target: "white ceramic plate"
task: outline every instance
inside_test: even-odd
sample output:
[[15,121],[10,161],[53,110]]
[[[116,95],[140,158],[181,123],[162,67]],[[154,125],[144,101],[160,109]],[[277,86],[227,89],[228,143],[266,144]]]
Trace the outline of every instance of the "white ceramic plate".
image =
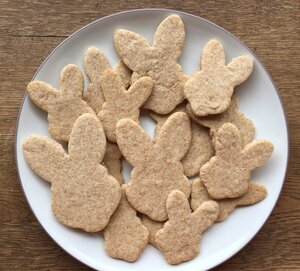
[[[252,54],[255,60],[255,67],[251,76],[245,83],[238,87],[238,93],[240,108],[245,114],[253,120],[256,126],[256,138],[263,138],[271,140],[275,146],[275,150],[271,158],[264,167],[254,172],[252,179],[265,185],[269,192],[267,198],[260,203],[253,206],[237,209],[223,222],[215,225],[204,234],[201,243],[201,254],[193,260],[176,266],[169,265],[155,248],[149,245],[136,263],[130,263],[110,258],[104,251],[102,237],[98,234],[88,234],[68,228],[58,222],[52,214],[50,203],[50,186],[33,173],[25,161],[22,151],[22,141],[32,133],[48,136],[46,114],[40,110],[30,101],[29,96],[25,95],[17,126],[16,145],[16,158],[21,182],[28,202],[38,220],[51,237],[65,250],[80,261],[93,268],[104,271],[123,270],[144,270],[205,270],[213,267],[228,259],[248,243],[260,229],[270,214],[279,196],[284,180],[288,157],[288,132],[283,108],[275,86],[267,72],[254,54],[236,38],[220,27],[199,17],[175,11],[158,9],[144,9],[120,13],[100,19],[84,27],[69,37],[53,51],[40,67],[34,78],[45,81],[58,87],[60,72],[63,67],[71,63],[78,65],[83,70],[83,56],[88,47],[95,46],[101,49],[109,59],[113,66],[119,61],[113,45],[113,36],[116,29],[123,28],[131,30],[143,35],[151,42],[155,29],[164,18],[173,13],[178,13],[184,21],[186,32],[186,42],[180,62],[185,72],[190,75],[199,69],[199,56],[204,46],[210,39],[215,38],[221,41],[225,48],[227,60],[242,54]],[[142,126],[153,136],[154,124],[142,116]],[[126,178],[129,179],[130,167],[125,165]]]

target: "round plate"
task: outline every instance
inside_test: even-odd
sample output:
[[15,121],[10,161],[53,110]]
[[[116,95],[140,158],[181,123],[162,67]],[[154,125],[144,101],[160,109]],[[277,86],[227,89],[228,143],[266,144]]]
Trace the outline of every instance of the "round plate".
[[[194,260],[174,266],[169,265],[164,259],[161,253],[149,245],[137,262],[131,263],[111,258],[106,254],[103,245],[103,240],[100,234],[90,234],[68,228],[57,221],[51,212],[50,197],[50,186],[33,173],[26,163],[22,151],[22,141],[31,134],[48,135],[46,114],[40,110],[30,101],[29,96],[25,95],[17,126],[16,145],[16,158],[21,182],[28,202],[38,220],[51,237],[65,250],[80,261],[93,268],[104,271],[129,270],[205,270],[213,267],[228,259],[248,243],[255,235],[266,221],[277,201],[284,181],[288,158],[288,132],[283,108],[276,88],[269,75],[257,58],[248,48],[232,35],[215,24],[196,16],[176,11],[160,9],[144,9],[120,13],[100,19],[82,28],[69,37],[56,48],[43,63],[33,79],[43,80],[59,88],[60,72],[65,65],[72,63],[77,65],[83,70],[83,57],[85,52],[89,47],[94,46],[102,50],[114,66],[119,58],[114,50],[113,37],[115,30],[122,28],[128,29],[143,35],[151,42],[155,30],[160,22],[170,14],[175,13],[180,15],[185,25],[186,33],[186,40],[183,53],[180,62],[186,74],[191,75],[199,69],[199,58],[204,45],[211,39],[215,38],[222,42],[225,48],[227,60],[242,54],[251,54],[254,58],[254,71],[248,80],[237,89],[241,111],[251,118],[256,126],[256,138],[262,138],[271,140],[275,147],[272,157],[263,167],[255,171],[252,175],[252,180],[264,184],[268,190],[268,195],[265,200],[253,206],[241,208],[234,211],[224,222],[213,225],[203,236],[201,243],[201,252]],[[142,126],[153,136],[154,124],[142,116]],[[130,170],[129,166],[124,166],[128,177]]]

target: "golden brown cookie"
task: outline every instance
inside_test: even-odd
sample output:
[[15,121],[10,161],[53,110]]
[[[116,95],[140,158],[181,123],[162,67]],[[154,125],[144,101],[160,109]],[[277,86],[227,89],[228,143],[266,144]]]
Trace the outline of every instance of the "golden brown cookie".
[[[87,102],[94,110],[97,114],[100,111],[105,100],[102,91],[101,82],[101,78],[105,70],[111,69],[111,65],[110,65],[108,60],[104,54],[100,50],[96,48],[89,48],[85,54],[84,59],[84,67],[90,81],[90,83],[87,89],[87,92],[84,98]],[[122,79],[125,89],[128,89],[129,85],[130,85],[132,72],[129,69],[121,60],[114,68],[117,74],[119,74]]]
[[105,155],[103,159],[102,163],[107,169],[109,174],[116,178],[120,184],[121,185],[124,183],[124,179],[121,172],[122,168],[122,164],[121,161],[122,155],[117,145],[109,142],[107,142]]
[[273,144],[267,140],[255,140],[244,147],[242,147],[242,140],[238,128],[234,125],[230,123],[225,123],[217,131],[215,139],[215,143],[216,155],[209,160],[206,164],[201,167],[200,172],[200,177],[203,183],[206,187],[210,196],[216,199],[233,198],[240,197],[248,191],[248,183],[251,171],[263,165],[271,155],[273,151]]
[[231,102],[229,108],[224,112],[220,114],[206,116],[204,117],[198,117],[194,115],[189,104],[187,106],[187,112],[191,119],[195,122],[206,127],[210,128],[210,132],[213,139],[215,134],[219,127],[220,127],[225,123],[231,123],[235,125],[239,129],[241,136],[242,146],[244,146],[252,141],[254,137],[255,131],[255,127],[253,123],[250,119],[246,118],[244,114],[238,109],[238,99],[236,94],[233,94]]
[[190,146],[191,138],[191,131],[189,117],[184,113],[178,112],[171,115],[161,128],[153,141],[137,123],[129,119],[120,120],[117,125],[117,142],[120,149],[125,158],[133,167],[131,174],[131,179],[126,189],[126,194],[129,202],[139,212],[145,214],[155,221],[163,221],[167,219],[167,215],[165,203],[170,192],[175,189],[183,191],[188,198],[191,187],[190,181],[186,177],[183,172],[183,167],[180,161],[182,160]]
[[166,204],[167,211],[169,220],[164,224],[163,228],[158,231],[155,236],[155,240],[157,247],[163,254],[168,263],[172,264],[176,264],[193,259],[197,256],[200,250],[200,241],[202,233],[210,227],[214,223],[218,216],[219,208],[218,204],[214,201],[207,201],[200,205],[192,214],[191,212],[188,200],[186,196],[182,191],[174,190],[169,194]]
[[82,74],[80,70],[77,66],[70,64],[65,67],[61,72],[60,85],[60,91],[56,90],[54,87],[42,81],[33,81],[29,83],[27,87],[28,93],[32,101],[39,107],[48,113],[49,130],[49,134],[56,139],[64,141],[68,141],[74,124],[78,117],[85,113],[94,113],[93,109],[84,101],[82,97],[84,88],[84,82]]
[[105,134],[108,140],[112,142],[116,142],[116,136],[115,131],[117,122],[122,119],[131,119],[136,122],[139,120],[140,108],[145,102],[151,94],[153,86],[153,80],[149,77],[144,77],[139,79],[126,90],[120,76],[112,69],[109,69],[105,71],[104,70],[101,82],[102,86],[102,90],[104,95],[105,101],[103,105],[101,110],[99,111],[98,116],[102,123],[104,128]]
[[105,153],[106,141],[102,126],[97,117],[93,114],[84,114],[78,118],[73,127],[68,146],[68,154],[59,143],[44,136],[32,135],[27,138],[23,144],[23,151],[27,162],[34,172],[47,181],[51,183],[52,201],[52,210],[54,214],[61,223],[73,228],[79,228],[89,232],[97,232],[103,229],[107,224],[118,205],[121,197],[121,190],[118,181],[107,173],[107,169],[100,164]]
[[149,240],[149,232],[146,226],[144,226],[136,212],[128,202],[126,197],[125,190],[126,185],[122,185],[122,197],[119,205],[117,209],[111,218],[109,223],[104,232],[104,237],[105,241],[104,244],[106,252],[113,258],[122,259],[127,261],[132,262],[136,261],[140,256],[142,252],[147,245]]
[[149,231],[150,235],[149,243],[156,247],[155,236],[156,232],[162,228],[164,224],[164,222],[156,221],[153,220],[148,217],[149,216],[143,215],[142,218],[142,223],[146,226]]
[[201,70],[195,73],[186,83],[184,87],[184,94],[186,98],[190,103],[191,109],[196,116],[204,116],[214,114],[218,114],[226,111],[229,106],[234,89],[234,87],[244,82],[250,75],[253,69],[253,60],[251,56],[244,55],[233,59],[229,64],[225,65],[225,53],[222,44],[216,40],[211,40],[206,45],[203,50],[201,57]]
[[[231,212],[237,207],[242,206],[252,205],[257,203],[261,201],[266,197],[267,193],[266,188],[262,185],[258,183],[253,183],[249,182],[249,187],[246,193],[240,197],[236,198],[217,200],[219,207],[219,213],[218,217],[216,221],[220,222],[226,219]],[[191,209],[195,210],[204,202],[210,200],[214,200],[208,193],[206,188],[201,181],[199,177],[193,181],[192,185],[191,200]]]
[[[191,120],[191,126],[192,138],[190,147],[184,158],[181,160],[184,170],[184,174],[189,177],[193,176],[199,173],[199,169],[214,155],[214,150],[210,136],[207,128],[202,126],[198,124]],[[156,134],[163,124],[172,113],[177,112],[186,112],[186,104],[181,104],[177,106],[173,112],[166,115],[161,115],[151,112],[150,115],[157,123],[156,128]]]
[[183,88],[186,81],[186,78],[181,67],[178,63],[178,59],[182,53],[185,37],[185,32],[184,25],[181,19],[178,15],[171,15],[161,22],[155,33],[152,46],[148,43],[146,39],[138,34],[124,29],[117,30],[114,37],[115,47],[122,61],[133,71],[132,82],[143,76],[149,76],[153,79],[154,83],[153,91],[150,97],[144,106],[144,108],[152,110],[160,114],[166,114],[170,112],[179,104],[183,101]]

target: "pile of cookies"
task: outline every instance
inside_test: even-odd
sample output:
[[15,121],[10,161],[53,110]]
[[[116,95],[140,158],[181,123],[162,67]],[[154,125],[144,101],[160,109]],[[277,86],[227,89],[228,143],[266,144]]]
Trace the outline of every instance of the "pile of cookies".
[[[263,185],[249,181],[251,171],[263,165],[273,152],[273,144],[266,140],[253,140],[255,131],[254,124],[239,111],[237,98],[233,88],[245,81],[251,74],[254,62],[250,56],[239,56],[226,65],[224,47],[216,40],[209,41],[203,50],[200,62],[200,70],[190,77],[186,76],[178,62],[184,46],[185,34],[184,24],[179,16],[171,15],[161,22],[156,31],[152,45],[142,36],[127,30],[116,30],[114,37],[115,48],[121,59],[113,69],[103,53],[95,48],[89,48],[84,57],[84,68],[90,81],[85,94],[83,76],[79,68],[74,65],[68,65],[61,71],[60,91],[45,82],[35,81],[28,84],[28,95],[36,105],[48,113],[49,133],[54,139],[68,142],[68,152],[59,143],[45,136],[31,135],[23,142],[23,150],[27,162],[34,172],[51,184],[53,214],[64,225],[90,232],[103,231],[106,253],[112,257],[132,262],[137,260],[148,243],[159,249],[170,264],[176,264],[193,259],[199,254],[201,234],[216,222],[222,221],[238,206],[254,204],[265,198],[267,191]],[[150,138],[138,123],[141,107],[157,122],[155,139]],[[121,172],[121,161],[124,157],[133,167],[129,183],[125,184]],[[199,175],[193,179],[187,178]]]

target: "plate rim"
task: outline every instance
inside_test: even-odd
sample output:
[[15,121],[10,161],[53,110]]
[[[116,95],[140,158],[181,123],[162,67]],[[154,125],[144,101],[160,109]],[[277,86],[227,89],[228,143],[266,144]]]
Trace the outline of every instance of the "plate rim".
[[[53,49],[50,53],[44,60],[35,73],[31,80],[34,80],[37,75],[43,67],[57,50],[58,50],[66,43],[82,31],[83,31],[97,23],[111,18],[130,13],[135,13],[156,11],[169,12],[185,15],[205,22],[214,26],[227,34],[234,39],[241,45],[251,52],[253,56],[266,73],[274,88],[282,109],[287,133],[287,162],[286,160],[284,175],[279,192],[274,205],[269,214],[265,219],[261,226],[257,229],[254,235],[228,257],[221,261],[215,265],[210,267],[209,270],[218,266],[224,263],[233,257],[250,243],[267,222],[274,210],[280,198],[286,178],[290,156],[290,135],[287,114],[278,88],[268,71],[255,53],[237,37],[226,29],[211,21],[200,16],[179,10],[164,8],[142,8],[140,9],[135,9],[127,10],[111,14],[97,19],[83,26],[72,33]],[[50,234],[43,225],[33,210],[25,193],[21,179],[19,168],[17,147],[18,139],[18,133],[21,113],[26,99],[28,95],[28,91],[26,89],[22,99],[17,117],[15,129],[14,154],[18,178],[22,189],[23,194],[30,209],[37,221],[50,238],[64,251],[72,257],[83,264],[95,270],[99,270],[93,266],[89,265],[79,258],[74,255],[59,244]]]

